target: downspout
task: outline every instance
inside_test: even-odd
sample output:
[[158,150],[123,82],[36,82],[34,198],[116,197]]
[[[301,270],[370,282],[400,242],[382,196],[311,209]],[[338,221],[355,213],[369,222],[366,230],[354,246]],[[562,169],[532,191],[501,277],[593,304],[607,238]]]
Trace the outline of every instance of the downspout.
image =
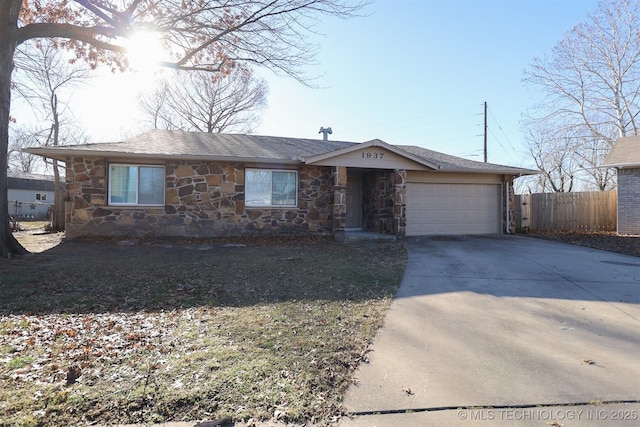
[[505,200],[506,219],[505,230],[507,235],[511,234],[510,233],[510,213],[509,192],[509,188],[507,175],[504,175]]

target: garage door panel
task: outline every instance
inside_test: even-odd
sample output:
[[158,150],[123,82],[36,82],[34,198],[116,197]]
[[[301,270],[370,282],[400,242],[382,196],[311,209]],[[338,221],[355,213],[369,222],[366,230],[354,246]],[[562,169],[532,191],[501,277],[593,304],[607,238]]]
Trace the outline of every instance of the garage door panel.
[[406,231],[408,236],[446,234],[486,234],[499,233],[500,227],[500,214],[501,208],[500,185],[485,184],[409,183],[407,190],[407,227]]

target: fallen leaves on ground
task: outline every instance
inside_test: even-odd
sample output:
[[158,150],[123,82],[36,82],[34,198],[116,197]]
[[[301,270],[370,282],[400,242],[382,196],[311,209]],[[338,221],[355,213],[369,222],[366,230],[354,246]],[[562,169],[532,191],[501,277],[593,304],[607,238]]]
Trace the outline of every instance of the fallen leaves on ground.
[[1,260],[0,297],[0,425],[72,425],[207,420],[224,417],[240,420],[327,421],[340,414],[342,396],[378,327],[402,276],[406,255],[400,244],[349,246],[324,243],[253,245],[223,249],[220,243],[197,243],[198,251],[175,243],[152,242],[122,247],[110,242],[66,242],[46,252],[9,261]]
[[596,232],[590,233],[584,232],[534,231],[527,234],[529,236],[564,243],[588,247],[596,249],[619,253],[632,256],[640,257],[640,236],[628,235],[618,235],[613,232]]

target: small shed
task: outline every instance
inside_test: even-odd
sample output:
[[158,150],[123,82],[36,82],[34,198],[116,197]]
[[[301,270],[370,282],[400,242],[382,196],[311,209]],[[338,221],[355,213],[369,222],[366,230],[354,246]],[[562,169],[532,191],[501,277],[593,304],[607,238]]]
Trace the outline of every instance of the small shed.
[[640,136],[627,137],[619,138],[605,159],[603,166],[612,167],[616,168],[617,172],[617,185],[618,197],[617,214],[618,234],[629,235],[633,235],[640,234]]
[[8,188],[9,214],[16,219],[25,220],[47,220],[50,207],[54,205],[55,189],[54,177],[49,175],[34,174],[12,171],[8,171]]

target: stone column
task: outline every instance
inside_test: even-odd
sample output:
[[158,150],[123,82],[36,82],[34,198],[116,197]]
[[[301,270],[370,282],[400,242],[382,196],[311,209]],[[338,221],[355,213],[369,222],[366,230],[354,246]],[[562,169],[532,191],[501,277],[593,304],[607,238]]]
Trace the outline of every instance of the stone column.
[[394,233],[398,236],[402,237],[405,236],[406,226],[406,188],[407,174],[406,170],[395,170],[394,173],[394,229],[395,227]]
[[333,207],[332,211],[333,219],[333,229],[334,239],[341,242],[345,240],[346,216],[346,197],[347,175],[347,169],[343,166],[334,166],[332,169],[333,191]]

